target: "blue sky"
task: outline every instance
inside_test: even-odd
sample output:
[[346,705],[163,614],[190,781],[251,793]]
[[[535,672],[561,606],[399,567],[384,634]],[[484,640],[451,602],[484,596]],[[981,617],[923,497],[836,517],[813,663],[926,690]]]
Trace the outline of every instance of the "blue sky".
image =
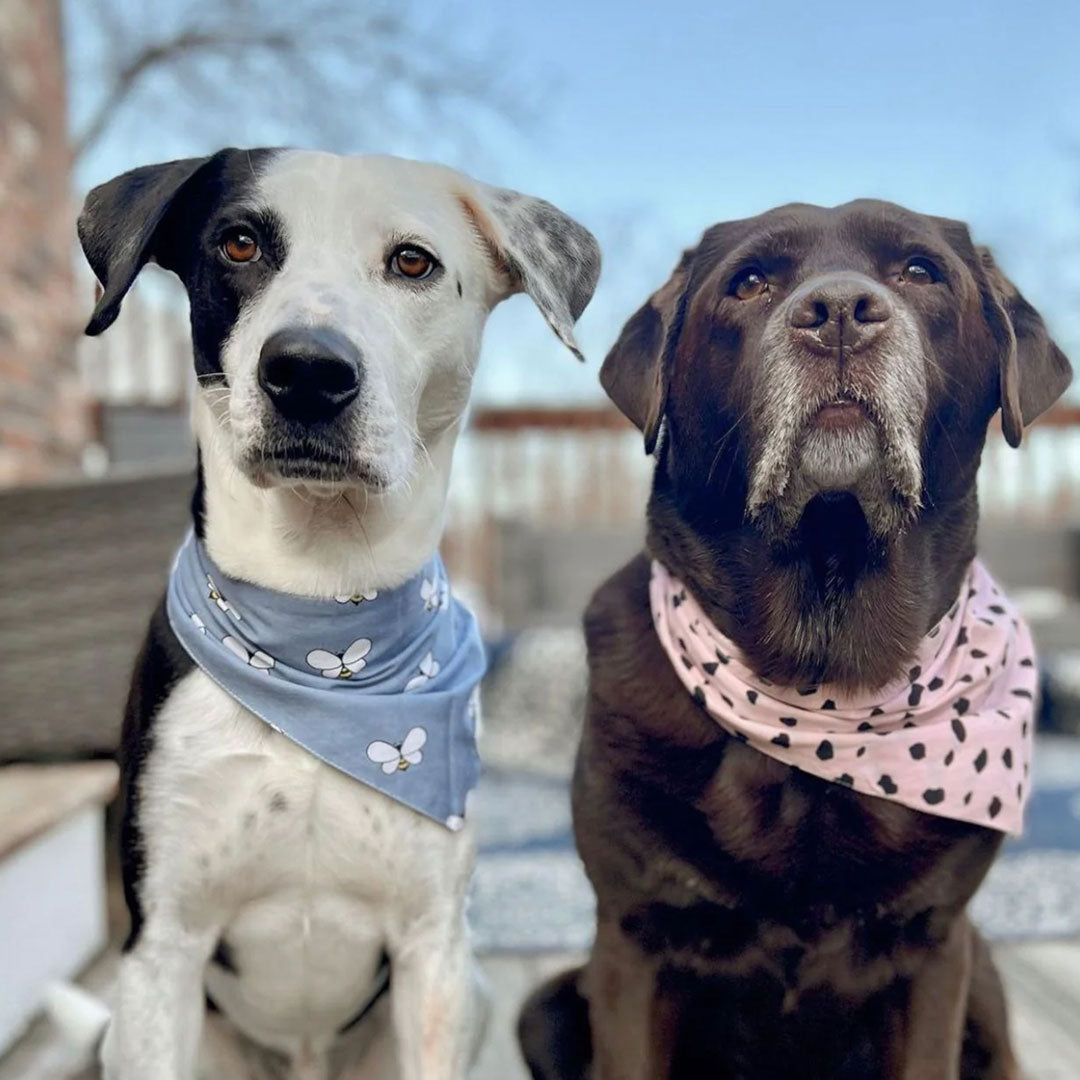
[[[544,3],[457,4],[448,20],[460,48],[494,59],[501,78],[543,101],[535,122],[521,132],[479,116],[461,118],[478,142],[466,153],[438,137],[392,136],[362,148],[448,159],[484,178],[547,197],[591,226],[606,250],[606,274],[579,331],[590,364],[578,370],[521,297],[503,306],[490,323],[478,387],[489,400],[537,400],[595,395],[597,366],[626,316],[665,278],[679,251],[712,222],[753,213],[792,199],[831,204],[866,195],[895,199],[916,209],[965,218],[1048,317],[1063,344],[1080,354],[1080,6],[1075,2],[894,4],[773,0],[770,4],[672,0],[659,4],[548,0]],[[203,131],[162,129],[137,98],[124,122],[79,169],[86,185],[145,160],[212,149]],[[262,143],[277,130],[271,118],[246,113],[236,118],[236,143]],[[77,61],[91,48],[79,19],[69,19],[69,49]],[[304,133],[292,130],[288,141],[304,143]],[[78,113],[80,85],[71,87]]]

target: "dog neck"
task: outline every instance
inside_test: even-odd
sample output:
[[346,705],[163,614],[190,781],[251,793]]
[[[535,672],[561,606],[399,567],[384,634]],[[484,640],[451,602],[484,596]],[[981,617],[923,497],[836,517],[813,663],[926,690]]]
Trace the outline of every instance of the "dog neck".
[[780,685],[799,687],[828,683],[854,691],[881,687],[903,674],[921,639],[956,599],[963,575],[974,556],[977,503],[974,491],[954,506],[923,515],[904,532],[885,541],[869,535],[856,504],[845,501],[811,507],[788,544],[777,546],[741,515],[718,519],[713,501],[680,499],[663,468],[659,468],[649,505],[648,551],[689,587],[718,629],[737,644],[756,673]]
[[427,442],[427,450],[408,488],[378,493],[359,487],[331,491],[313,486],[257,487],[237,468],[207,406],[196,402],[194,424],[200,455],[200,474],[194,509],[196,526],[212,559],[230,576],[279,591],[314,597],[358,594],[371,589],[394,587],[416,573],[436,550],[442,533],[451,463],[460,423],[455,423]]

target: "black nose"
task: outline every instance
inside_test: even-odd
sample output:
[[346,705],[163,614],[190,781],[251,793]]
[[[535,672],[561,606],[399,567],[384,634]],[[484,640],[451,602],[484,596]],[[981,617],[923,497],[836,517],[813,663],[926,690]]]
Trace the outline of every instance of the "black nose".
[[829,349],[843,347],[854,351],[870,343],[892,315],[892,299],[884,287],[864,275],[855,273],[831,273],[807,282],[790,300],[789,325],[811,344],[819,344]]
[[288,328],[277,332],[267,339],[261,350],[258,369],[258,382],[279,413],[286,418],[307,424],[329,421],[338,415],[357,397],[360,386],[360,350],[336,330],[323,327],[308,328]]

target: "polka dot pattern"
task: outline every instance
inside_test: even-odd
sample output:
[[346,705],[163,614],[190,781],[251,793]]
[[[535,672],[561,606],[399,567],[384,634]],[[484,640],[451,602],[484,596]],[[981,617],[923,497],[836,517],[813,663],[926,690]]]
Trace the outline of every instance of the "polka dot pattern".
[[1030,771],[1037,676],[1031,632],[978,559],[970,567],[955,605],[924,638],[902,679],[856,699],[828,686],[786,688],[773,684],[750,670],[736,645],[713,626],[689,591],[658,562],[653,562],[650,595],[654,626],[674,669],[697,704],[730,735],[777,760],[828,781],[930,813],[1016,834],[1021,833],[1029,785],[1016,782]]

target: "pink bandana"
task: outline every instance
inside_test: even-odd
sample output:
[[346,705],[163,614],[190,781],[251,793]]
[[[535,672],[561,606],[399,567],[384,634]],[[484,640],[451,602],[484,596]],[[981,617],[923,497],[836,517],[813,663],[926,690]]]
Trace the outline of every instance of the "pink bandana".
[[715,628],[688,590],[658,562],[653,561],[650,591],[654,626],[674,668],[692,696],[726,732],[785,764],[868,795],[892,800],[918,810],[1015,834],[1021,833],[1028,792],[1037,676],[1030,631],[978,559],[969,568],[958,601],[922,641],[907,677],[854,699],[825,686],[799,689],[780,688],[752,672],[735,645]]

